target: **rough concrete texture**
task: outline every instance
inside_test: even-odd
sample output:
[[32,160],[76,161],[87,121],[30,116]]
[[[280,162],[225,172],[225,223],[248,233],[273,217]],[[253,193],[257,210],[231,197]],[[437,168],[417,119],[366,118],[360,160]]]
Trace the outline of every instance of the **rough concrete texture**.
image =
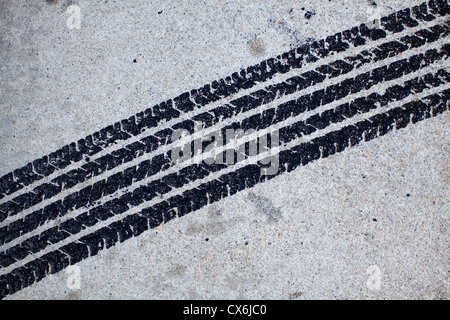
[[[448,231],[449,163],[449,113],[444,114],[312,163],[149,231],[77,264],[81,271],[81,288],[73,291],[67,287],[68,274],[63,270],[13,295],[8,299],[370,299],[449,299],[449,235]],[[34,0],[18,1],[0,0],[0,176],[56,149],[159,102],[293,48],[311,39],[317,39],[367,21],[372,1],[211,0],[205,1],[141,1]],[[385,1],[375,1],[382,16],[423,1]],[[69,30],[65,23],[70,16],[66,11],[70,5],[78,5],[82,16],[80,29]],[[368,267],[376,265],[381,273],[380,287],[370,289]]]

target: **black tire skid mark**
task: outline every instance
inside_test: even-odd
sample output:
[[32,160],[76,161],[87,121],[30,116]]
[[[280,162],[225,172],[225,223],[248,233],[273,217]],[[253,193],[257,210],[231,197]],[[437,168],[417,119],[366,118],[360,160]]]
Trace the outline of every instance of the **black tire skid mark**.
[[[447,0],[431,0],[427,3],[399,11],[381,19],[381,29],[370,29],[364,24],[336,34],[325,39],[301,46],[283,54],[242,70],[222,79],[182,94],[177,97],[158,104],[127,119],[122,120],[80,140],[69,144],[50,154],[29,163],[25,166],[7,174],[0,178],[0,199],[17,191],[24,187],[74,163],[79,162],[87,156],[92,156],[114,143],[137,135],[147,128],[157,127],[161,123],[180,116],[180,114],[208,104],[229,96],[243,89],[248,89],[271,78],[278,73],[286,73],[292,69],[301,68],[305,62],[313,62],[332,54],[345,51],[351,45],[355,47],[365,44],[367,40],[376,40],[386,37],[386,31],[396,33],[403,31],[407,27],[413,27],[418,25],[418,21],[432,21],[438,16],[446,16],[449,11]],[[6,218],[5,213],[0,213],[0,222]]]
[[[141,204],[145,201],[150,201],[175,189],[180,188],[198,179],[202,179],[229,166],[225,164],[205,164],[195,164],[185,167],[178,172],[170,174],[160,179],[149,183],[81,214],[24,241],[20,244],[14,246],[0,254],[0,266],[6,267],[44,249],[51,244],[56,244],[85,229]],[[336,107],[281,128],[279,132],[280,145],[286,144],[296,139],[307,136],[332,124],[341,122],[358,114],[362,114],[378,108],[386,106],[391,102],[400,101],[411,95],[417,94],[431,88],[437,88],[442,85],[450,82],[450,73],[444,69],[440,69],[435,74],[429,73],[407,81],[402,85],[394,85],[387,89],[384,94],[373,93],[346,103],[341,104]],[[257,128],[260,130],[270,127],[274,122],[273,114],[265,117],[261,114],[259,119],[255,119],[250,123],[243,121],[230,126],[235,130],[240,129],[244,130]],[[235,150],[228,150],[234,153],[234,158],[236,162],[237,155]],[[225,127],[221,135],[225,138]],[[223,160],[226,151],[221,154]],[[291,118],[290,114],[286,119]]]
[[[16,282],[16,286],[10,282],[9,283],[3,282],[5,276],[2,276],[1,284],[3,289],[7,291],[2,291],[2,293],[10,294],[17,291],[11,291],[11,289],[22,287],[22,285],[27,283],[36,281],[36,279],[40,279],[42,274],[44,273],[44,275],[50,272],[54,273],[60,266],[64,266],[68,256],[60,251],[56,251],[58,252],[52,255],[48,254],[42,259],[47,261],[47,265],[39,270],[34,270],[30,273],[26,274],[21,273],[20,278],[23,280]],[[415,106],[421,108],[418,113],[418,115],[413,115],[410,111],[409,115],[413,117],[406,117],[406,116],[398,118],[401,122],[396,124],[398,128],[400,128],[411,122],[414,123],[428,117],[436,115],[443,112],[448,109],[448,90],[443,92],[443,96],[436,94],[429,97],[427,102],[425,104],[424,99],[421,100],[421,104],[417,104],[414,102]],[[438,12],[442,15],[448,14],[448,5],[446,1],[442,2],[438,2],[430,1],[431,12],[434,13]],[[392,130],[392,126],[390,127],[386,127],[384,131],[379,129],[381,128],[379,126],[377,129],[375,134],[373,129],[369,136],[364,133],[364,138],[366,141],[370,140],[379,135],[382,135]],[[426,3],[421,5],[413,8],[413,12],[420,12],[423,20],[432,19],[433,17],[427,14],[426,15],[427,9]],[[388,116],[389,122],[395,116],[400,116],[404,115],[399,108],[394,109],[397,113]],[[143,225],[137,226],[134,224],[131,225],[136,227],[135,228],[131,227],[132,233],[139,232],[142,228]],[[125,233],[118,233],[122,236],[116,236],[120,241],[124,241],[126,237],[127,237]],[[71,252],[73,251],[73,244],[71,244],[65,247]],[[315,152],[311,159],[315,160],[313,159],[318,155]],[[113,245],[115,237],[113,237],[110,244]],[[76,259],[72,259],[71,264],[76,263]],[[35,260],[26,265],[29,266],[35,262]],[[95,255],[95,248],[93,247],[92,253]],[[247,180],[252,178],[254,176],[249,175]],[[319,151],[324,155],[323,148]],[[368,124],[366,121],[365,125],[370,126],[370,121]],[[267,176],[263,179],[269,179],[273,177],[267,177]],[[245,183],[246,186],[251,186],[251,182],[250,184]],[[13,273],[22,268],[23,267],[16,269]],[[290,168],[287,164],[286,171]],[[191,201],[191,206],[196,204]],[[87,253],[90,254],[90,246]],[[58,254],[62,254],[59,258],[58,260]],[[354,132],[353,128],[350,132]],[[336,148],[336,144],[334,144],[334,148]],[[332,148],[331,144],[328,148]],[[230,191],[230,187],[226,190]],[[33,281],[29,280],[33,277]],[[426,111],[428,113],[422,113]],[[383,118],[383,121],[387,120]],[[355,126],[349,126],[352,128]],[[338,151],[332,151],[335,152],[340,152]],[[129,219],[130,217],[125,218]],[[394,118],[394,122],[396,121]],[[361,122],[362,124],[365,122]]]
[[131,161],[145,154],[156,151],[160,147],[170,144],[173,131],[179,129],[184,129],[193,133],[195,122],[201,121],[208,127],[218,123],[222,120],[250,110],[273,101],[278,97],[300,91],[341,75],[346,74],[355,69],[372,62],[376,62],[393,57],[412,48],[417,48],[427,43],[433,42],[450,34],[450,27],[438,24],[428,29],[419,30],[413,35],[404,37],[398,41],[389,41],[369,50],[364,51],[356,55],[337,60],[329,64],[324,64],[312,71],[303,73],[278,84],[269,86],[245,96],[234,100],[229,103],[200,114],[191,119],[182,121],[171,127],[159,131],[153,135],[149,135],[137,141],[103,156],[96,160],[83,165],[36,187],[32,191],[22,194],[7,202],[0,204],[0,215],[13,216],[41,202],[90,179]]
[[59,249],[48,253],[43,256],[15,269],[9,273],[0,276],[0,299],[12,294],[41,280],[48,275],[56,273],[91,256],[97,255],[100,250],[109,248],[132,237],[137,236],[148,230],[167,222],[176,217],[180,217],[243,190],[309,163],[320,158],[324,158],[343,151],[364,141],[369,141],[382,136],[392,131],[404,128],[408,125],[439,115],[448,110],[449,106],[450,89],[442,92],[430,95],[422,99],[414,101],[346,127],[280,153],[280,169],[277,175],[271,176],[261,176],[260,166],[256,164],[249,165],[193,189],[186,191],[181,195],[173,197],[155,206],[143,210],[139,213],[131,215],[120,221],[115,222]]
[[[446,58],[450,55],[450,45],[443,45],[440,51],[434,49],[412,56],[408,59],[397,60],[389,65],[379,67],[323,89],[301,96],[297,99],[283,103],[276,107],[265,110],[241,121],[232,123],[221,128],[222,137],[227,129],[260,130],[292,117],[342,99],[351,94],[366,90],[385,81],[394,80],[428,66],[441,59]],[[126,169],[84,188],[78,192],[73,193],[60,200],[54,202],[41,209],[34,211],[26,216],[0,228],[0,244],[5,244],[33,230],[51,220],[61,218],[72,210],[91,207],[104,196],[113,194],[119,190],[126,188],[139,181],[172,167],[171,151],[156,156],[150,160],[146,160],[135,166]],[[303,129],[312,132],[316,130],[311,125]],[[0,253],[0,266],[4,266],[2,257]],[[208,122],[208,126],[213,125]]]

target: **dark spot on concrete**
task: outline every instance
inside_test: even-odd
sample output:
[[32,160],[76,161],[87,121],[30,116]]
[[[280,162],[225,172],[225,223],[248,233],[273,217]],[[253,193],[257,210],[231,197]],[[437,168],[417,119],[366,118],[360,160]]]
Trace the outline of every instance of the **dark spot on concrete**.
[[249,50],[251,54],[255,56],[259,56],[264,55],[266,48],[265,50],[265,45],[263,41],[260,39],[256,38],[248,42]]
[[163,12],[163,10],[159,11],[158,10],[158,14],[164,13]]
[[178,264],[177,263],[174,267],[169,270],[168,275],[171,276],[182,276],[186,271],[186,267],[182,265]]
[[374,220],[372,221],[377,222],[377,219],[375,218],[372,219]]
[[64,0],[61,5],[61,11],[64,12],[66,11],[69,6],[77,4],[77,0]]
[[[269,21],[272,25],[274,27],[281,32],[287,35],[291,38],[291,42],[290,45],[292,49],[295,48],[299,47],[300,45],[305,43],[305,41],[303,33],[299,30],[291,28],[291,27],[287,22],[283,21],[279,21],[271,19],[269,19]],[[308,41],[309,37],[305,40]]]
[[81,300],[81,291],[79,290],[75,290],[77,291],[73,291],[68,294],[70,295],[68,295],[66,300]]
[[303,293],[298,291],[294,292],[290,294],[289,295],[289,299],[292,300],[297,298],[303,295]]
[[252,192],[248,193],[248,198],[251,202],[258,210],[259,211],[267,217],[269,222],[276,222],[283,217],[282,216],[280,209],[274,207],[270,199],[260,196],[256,195]]
[[87,156],[85,159],[86,162],[89,162],[90,160],[89,156],[88,158]]
[[307,11],[304,16],[305,16],[306,19],[310,19],[312,16],[316,14],[314,10],[312,11]]
[[247,241],[246,240],[245,245],[248,245],[250,243]]
[[222,213],[220,209],[219,209],[215,206],[211,206],[208,211],[210,220],[211,219],[215,219],[222,218]]
[[410,197],[410,194],[409,193],[405,196]]
[[205,241],[209,241],[209,238],[206,238]]
[[58,4],[59,0],[46,0],[46,3],[50,5],[53,5]]
[[133,61],[133,63],[137,63],[137,59],[136,57]]

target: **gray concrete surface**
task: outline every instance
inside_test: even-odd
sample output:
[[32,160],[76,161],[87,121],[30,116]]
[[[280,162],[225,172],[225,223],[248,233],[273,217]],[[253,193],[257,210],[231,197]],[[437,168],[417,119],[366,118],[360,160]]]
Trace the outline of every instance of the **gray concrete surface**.
[[[7,298],[12,299],[237,299],[449,299],[448,185],[449,181],[448,136],[449,115],[445,114],[301,168],[164,225],[79,263],[81,274],[81,288],[73,291],[67,287],[68,275],[64,270]],[[61,0],[54,4],[41,0],[12,1],[0,0],[0,175],[154,104],[290,49],[312,38],[319,38],[367,21],[370,2],[343,0],[337,1],[243,0],[221,1],[113,1]],[[376,1],[382,15],[423,1],[385,1]],[[66,11],[69,5],[78,5],[81,11],[81,28],[70,30],[65,23],[70,15]],[[381,273],[380,287],[375,289],[367,285],[369,266],[377,266]],[[307,11],[314,13],[309,19],[304,16]]]

